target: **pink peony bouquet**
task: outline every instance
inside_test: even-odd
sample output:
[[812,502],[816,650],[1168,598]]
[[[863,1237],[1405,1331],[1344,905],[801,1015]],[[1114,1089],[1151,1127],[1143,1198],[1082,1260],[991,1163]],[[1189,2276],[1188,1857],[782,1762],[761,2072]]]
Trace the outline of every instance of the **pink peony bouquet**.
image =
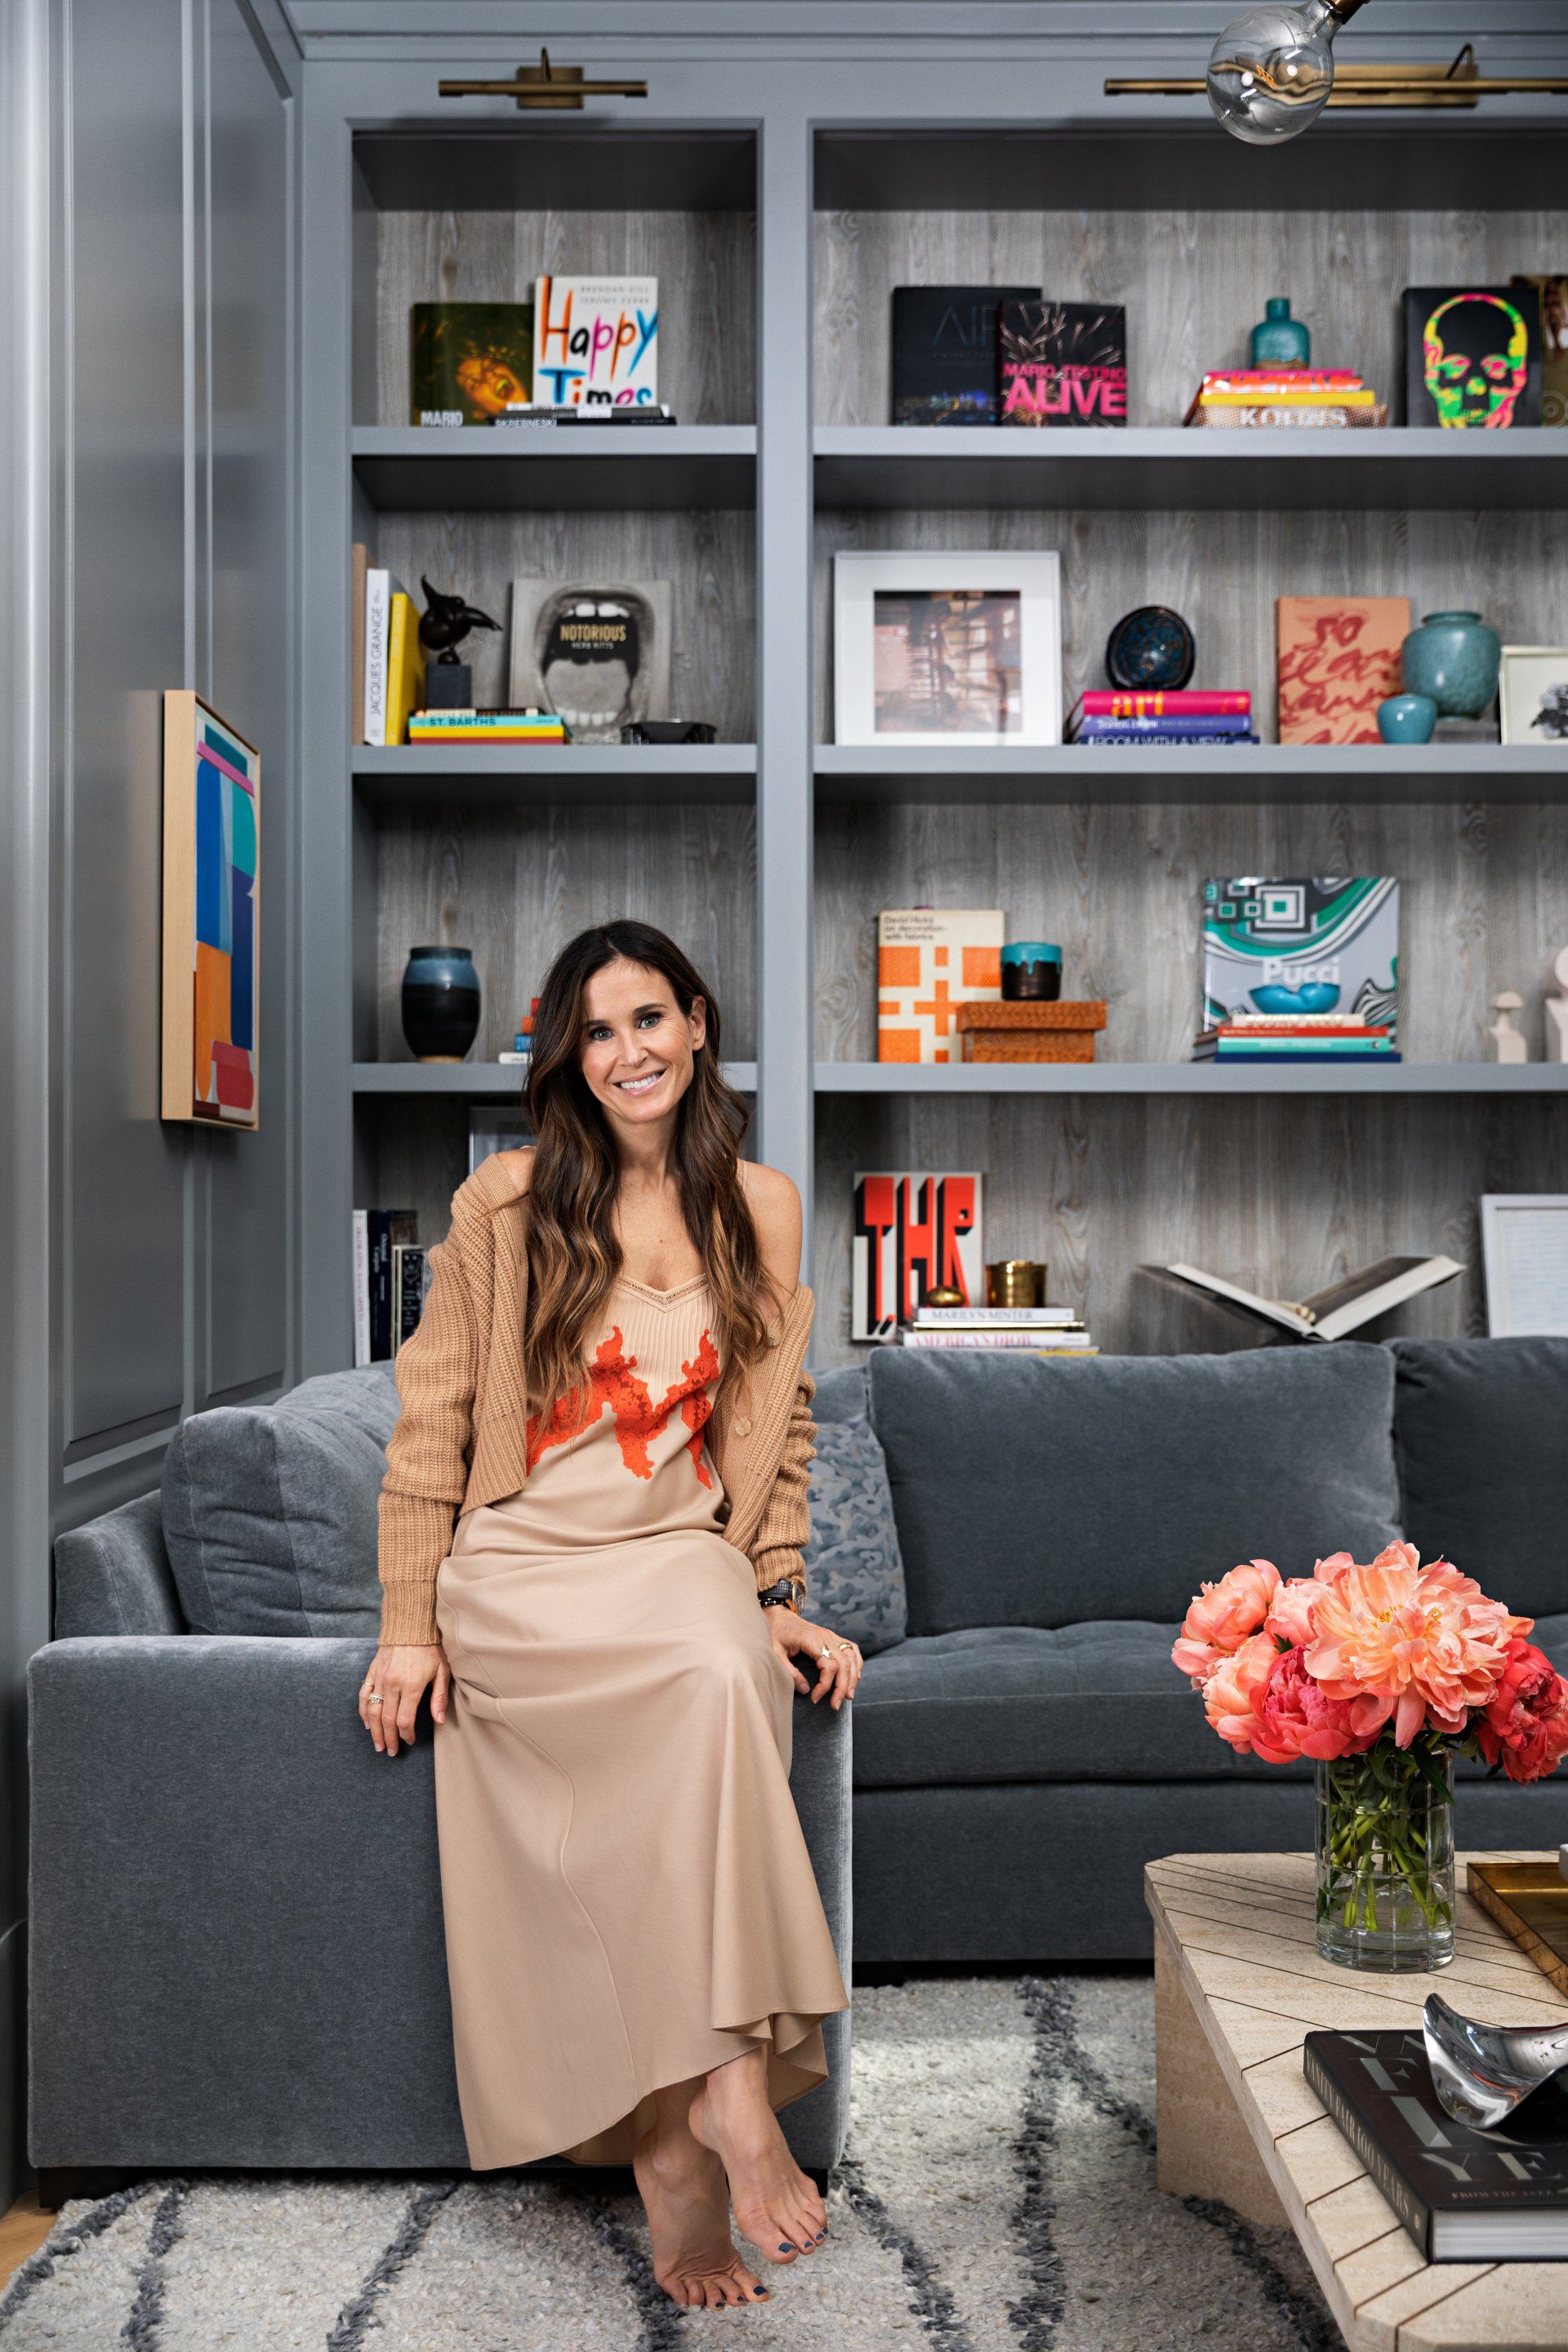
[[1318,1561],[1312,1578],[1285,1580],[1265,1559],[1242,1563],[1194,1598],[1172,1657],[1204,1698],[1207,1720],[1234,1750],[1276,1763],[1305,1758],[1329,1762],[1363,1755],[1385,1739],[1420,1763],[1440,1745],[1483,1759],[1518,1782],[1552,1773],[1568,1751],[1568,1685],[1528,1638],[1534,1621],[1511,1615],[1446,1559],[1421,1562],[1415,1546],[1396,1541],[1364,1566],[1342,1552]]

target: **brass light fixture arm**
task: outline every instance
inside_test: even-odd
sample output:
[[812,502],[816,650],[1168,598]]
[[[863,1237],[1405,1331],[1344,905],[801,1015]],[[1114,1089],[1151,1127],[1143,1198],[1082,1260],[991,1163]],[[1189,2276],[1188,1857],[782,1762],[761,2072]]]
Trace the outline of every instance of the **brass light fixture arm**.
[[443,79],[438,82],[438,94],[445,99],[471,96],[512,96],[519,110],[581,110],[584,98],[605,96],[645,98],[648,95],[647,80],[586,80],[582,67],[552,67],[546,49],[542,47],[539,67],[521,67],[512,80],[476,79]]
[[[1467,42],[1447,68],[1394,68],[1358,64],[1341,65],[1327,102],[1330,107],[1380,108],[1415,107],[1432,108],[1472,107],[1480,96],[1511,94],[1568,95],[1568,77],[1483,77],[1478,74],[1473,44]],[[1206,86],[1203,78],[1107,79],[1103,86],[1105,95],[1203,96]],[[1355,13],[1367,0],[1341,0],[1332,12],[1343,20]]]

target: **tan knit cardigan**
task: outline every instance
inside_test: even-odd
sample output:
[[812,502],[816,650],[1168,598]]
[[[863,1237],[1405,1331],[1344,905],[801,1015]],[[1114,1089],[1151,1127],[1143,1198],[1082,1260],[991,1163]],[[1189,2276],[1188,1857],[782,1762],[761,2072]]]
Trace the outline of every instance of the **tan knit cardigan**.
[[[519,1151],[489,1158],[455,1194],[448,1238],[429,1252],[430,1286],[418,1329],[396,1354],[395,1374],[402,1409],[391,1439],[379,1507],[383,1643],[424,1645],[437,1642],[434,1586],[459,1517],[518,1492],[526,1482],[526,1398],[522,1347],[528,1281],[522,1204],[527,1162]],[[752,1560],[759,1591],[787,1577],[800,1604],[805,1593],[801,1551],[808,1534],[807,1486],[816,1429],[809,1411],[816,1386],[804,1360],[815,1306],[810,1288],[800,1284],[770,1331],[767,1352],[739,1381],[724,1383],[706,1435],[725,1491],[721,1509],[726,1538]]]

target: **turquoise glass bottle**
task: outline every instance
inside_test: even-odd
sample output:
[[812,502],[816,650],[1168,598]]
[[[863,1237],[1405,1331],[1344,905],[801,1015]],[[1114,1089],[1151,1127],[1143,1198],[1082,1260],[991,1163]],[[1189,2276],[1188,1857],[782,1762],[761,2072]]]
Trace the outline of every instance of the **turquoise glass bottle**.
[[1265,319],[1252,330],[1250,340],[1250,363],[1254,369],[1268,366],[1308,367],[1310,363],[1310,331],[1305,323],[1291,318],[1289,299],[1283,297],[1271,297],[1267,299]]

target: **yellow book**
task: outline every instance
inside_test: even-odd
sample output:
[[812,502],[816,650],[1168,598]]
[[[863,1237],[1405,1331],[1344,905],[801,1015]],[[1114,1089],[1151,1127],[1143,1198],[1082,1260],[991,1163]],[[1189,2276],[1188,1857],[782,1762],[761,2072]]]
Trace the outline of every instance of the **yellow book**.
[[1204,408],[1234,408],[1252,406],[1313,408],[1336,407],[1352,408],[1374,406],[1378,397],[1373,388],[1276,391],[1262,389],[1201,393],[1196,404]]
[[388,642],[386,721],[384,740],[388,745],[402,744],[407,740],[407,721],[412,711],[422,707],[426,657],[417,634],[418,619],[408,594],[400,592],[392,596]]

